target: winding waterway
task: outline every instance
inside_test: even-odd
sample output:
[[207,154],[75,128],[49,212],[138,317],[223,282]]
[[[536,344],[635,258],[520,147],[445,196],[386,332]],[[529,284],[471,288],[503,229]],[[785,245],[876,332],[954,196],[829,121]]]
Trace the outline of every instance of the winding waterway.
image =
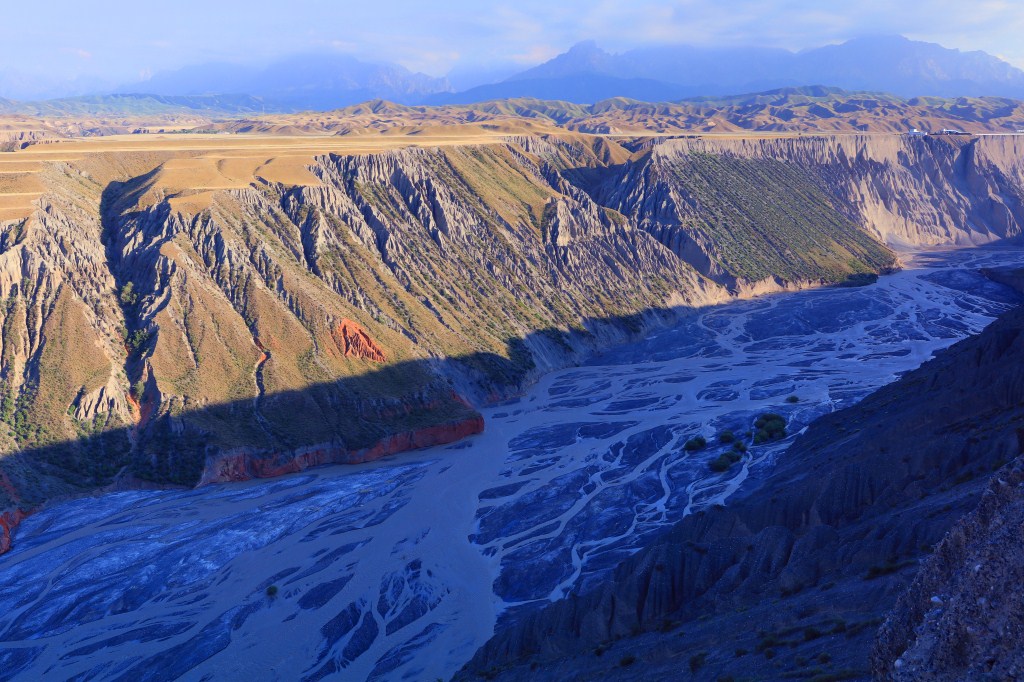
[[[711,308],[640,342],[615,349],[578,368],[552,373],[512,404],[486,409],[486,433],[454,445],[413,452],[368,465],[325,468],[269,481],[204,487],[193,491],[126,492],[57,504],[24,521],[11,552],[0,558],[0,679],[247,680],[432,680],[452,675],[490,635],[498,621],[590,585],[657,531],[701,506],[723,502],[749,476],[759,476],[812,418],[849,404],[925,361],[937,350],[979,330],[1019,300],[1015,293],[980,276],[976,268],[1021,261],[1022,252],[1003,248],[916,255],[907,269],[867,287],[782,294]],[[742,436],[766,410],[786,416],[790,439],[754,447],[725,473],[714,473],[708,464],[725,450],[715,437],[727,428]],[[696,434],[705,436],[710,447],[689,453],[683,444]]]

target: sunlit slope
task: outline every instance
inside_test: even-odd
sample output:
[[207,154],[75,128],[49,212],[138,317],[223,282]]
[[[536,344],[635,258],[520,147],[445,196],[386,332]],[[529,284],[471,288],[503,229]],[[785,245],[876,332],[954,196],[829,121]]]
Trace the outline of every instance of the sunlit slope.
[[680,138],[631,143],[637,150],[629,161],[603,168],[569,172],[571,177],[600,203],[623,213],[705,274],[728,286],[743,288],[754,282],[780,278],[789,282],[803,277],[831,280],[861,272],[860,262],[875,266],[886,256],[877,241],[899,246],[978,244],[1021,234],[1024,215],[1024,136],[910,138],[888,135],[853,136]]
[[[475,413],[464,401],[508,394],[544,368],[566,364],[586,349],[639,331],[644,311],[722,296],[689,266],[623,217],[601,207],[518,145],[492,144],[357,154],[280,154],[264,148],[258,158],[229,150],[85,149],[72,161],[36,157],[42,190],[27,216],[4,223],[0,294],[3,298],[3,436],[10,505],[29,507],[49,497],[132,479],[192,484],[228,455],[276,456],[265,472],[292,458],[328,451],[358,458],[395,448],[387,439],[472,419]],[[600,163],[588,147],[571,151]]]

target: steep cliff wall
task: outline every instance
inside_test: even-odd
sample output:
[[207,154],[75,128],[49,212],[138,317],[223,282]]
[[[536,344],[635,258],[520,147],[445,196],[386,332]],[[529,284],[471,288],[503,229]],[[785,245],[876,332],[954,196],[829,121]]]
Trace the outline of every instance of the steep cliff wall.
[[767,138],[690,137],[643,143],[638,152],[648,152],[606,170],[570,175],[598,201],[635,219],[640,226],[707,275],[731,287],[774,277],[793,280],[801,274],[828,279],[848,268],[849,260],[870,260],[876,247],[865,234],[895,246],[970,245],[1020,235],[1024,217],[1024,139],[1016,136],[911,138],[906,136],[846,135]]
[[921,246],[945,244],[970,245],[1020,235],[1024,213],[1024,138],[1012,136],[910,138],[906,136],[848,136],[770,139],[684,140],[671,142],[656,155],[675,156],[684,153],[724,154],[742,159],[780,162],[802,169],[831,200],[836,209],[883,241],[898,246]]
[[626,219],[599,206],[516,145],[312,157],[287,185],[261,176],[238,182],[232,165],[161,153],[97,154],[43,168],[43,193],[29,218],[4,223],[0,245],[0,326],[3,330],[0,409],[1,466],[12,483],[0,509],[29,511],[48,499],[135,480],[185,485],[288,471],[323,462],[360,461],[478,433],[483,426],[471,403],[513,394],[540,372],[574,362],[585,353],[669,320],[668,308],[721,300],[724,293]]
[[[873,238],[888,230],[834,188],[859,183],[881,188],[894,172],[918,179],[887,210],[908,225],[904,235],[929,243],[1015,234],[1021,173],[1015,150],[974,141],[929,175],[901,160],[916,142],[885,138],[631,142],[628,148],[606,139],[571,136],[511,138],[507,143],[279,159],[249,159],[168,151],[98,152],[39,165],[40,196],[27,217],[0,223],[0,465],[12,483],[0,509],[29,511],[48,499],[136,481],[180,485],[281,471],[324,461],[351,461],[436,439],[439,429],[454,438],[478,422],[471,404],[508,396],[545,371],[575,362],[589,352],[671,320],[674,311],[728,297],[716,280],[739,293],[828,283],[893,267],[894,255]],[[922,207],[929,203],[956,232],[939,233]]]

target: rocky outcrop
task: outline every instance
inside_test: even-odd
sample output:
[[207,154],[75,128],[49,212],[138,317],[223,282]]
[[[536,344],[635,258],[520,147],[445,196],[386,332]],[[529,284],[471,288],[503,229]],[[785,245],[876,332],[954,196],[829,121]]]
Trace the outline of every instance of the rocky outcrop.
[[977,508],[958,523],[941,542],[878,632],[873,658],[873,672],[876,678],[904,682],[923,680],[1013,680],[1024,676],[1024,590],[1024,475],[1024,460],[1018,458],[994,475]]
[[26,512],[20,509],[14,509],[0,513],[0,554],[7,551],[11,548],[13,532],[19,523],[27,516]]
[[[820,674],[843,673],[856,679],[868,676],[873,627],[892,606],[918,565],[964,513],[976,503],[991,473],[1022,453],[1019,426],[1024,412],[1024,309],[1006,314],[977,337],[963,341],[854,406],[816,420],[764,477],[754,477],[724,506],[689,515],[651,547],[624,562],[605,585],[517,618],[513,615],[464,670],[460,680],[482,674],[492,679],[642,679],[629,666],[613,667],[602,657],[620,655],[643,661],[643,674],[657,680],[679,674],[680,662],[699,655],[700,665],[690,669],[695,679],[716,679],[718,675],[795,674],[814,656],[829,661]],[[948,576],[968,576],[976,564],[963,568],[981,553],[960,530],[929,561],[920,588],[912,592],[886,638],[881,658],[891,664],[917,624],[938,606],[929,599],[937,593],[943,602],[959,589]],[[989,551],[978,572],[1002,570],[996,587],[1014,580],[1013,562],[995,562],[1000,533],[1020,533],[1013,514],[998,518],[981,511],[979,518],[1001,530],[985,542]],[[993,630],[964,635],[982,649],[998,640],[998,618],[991,619]],[[1015,597],[988,592],[993,608],[1011,611]],[[970,590],[961,602],[964,609],[986,608]],[[947,629],[940,642],[953,642],[962,629]],[[1019,488],[1011,482],[1008,489],[1016,500]]]
[[9,550],[12,543],[12,537],[15,529],[28,513],[19,506],[21,502],[19,494],[6,475],[0,472],[0,499],[6,509],[0,513],[0,554]]
[[377,362],[386,362],[385,353],[362,328],[353,321],[345,319],[336,325],[332,331],[332,335],[340,351],[347,357],[352,356]]
[[1009,286],[1018,291],[1024,292],[1024,269],[983,269],[981,272],[990,279],[996,282]]

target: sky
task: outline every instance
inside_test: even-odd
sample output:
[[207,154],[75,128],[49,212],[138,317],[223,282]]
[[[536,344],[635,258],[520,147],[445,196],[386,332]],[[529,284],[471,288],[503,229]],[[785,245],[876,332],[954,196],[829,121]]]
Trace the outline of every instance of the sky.
[[393,62],[437,77],[451,72],[493,69],[510,71],[535,65],[584,40],[596,40],[601,47],[617,53],[636,46],[679,43],[724,46],[766,46],[800,50],[870,34],[898,34],[955,48],[984,50],[1024,69],[1024,0],[843,0],[523,0],[491,2],[487,0],[359,0],[245,0],[181,0],[159,3],[117,0],[0,0],[6,28],[0,58],[0,93],[59,90],[87,91],[136,82],[155,72],[214,61],[264,63],[290,53],[337,51],[373,61]]

